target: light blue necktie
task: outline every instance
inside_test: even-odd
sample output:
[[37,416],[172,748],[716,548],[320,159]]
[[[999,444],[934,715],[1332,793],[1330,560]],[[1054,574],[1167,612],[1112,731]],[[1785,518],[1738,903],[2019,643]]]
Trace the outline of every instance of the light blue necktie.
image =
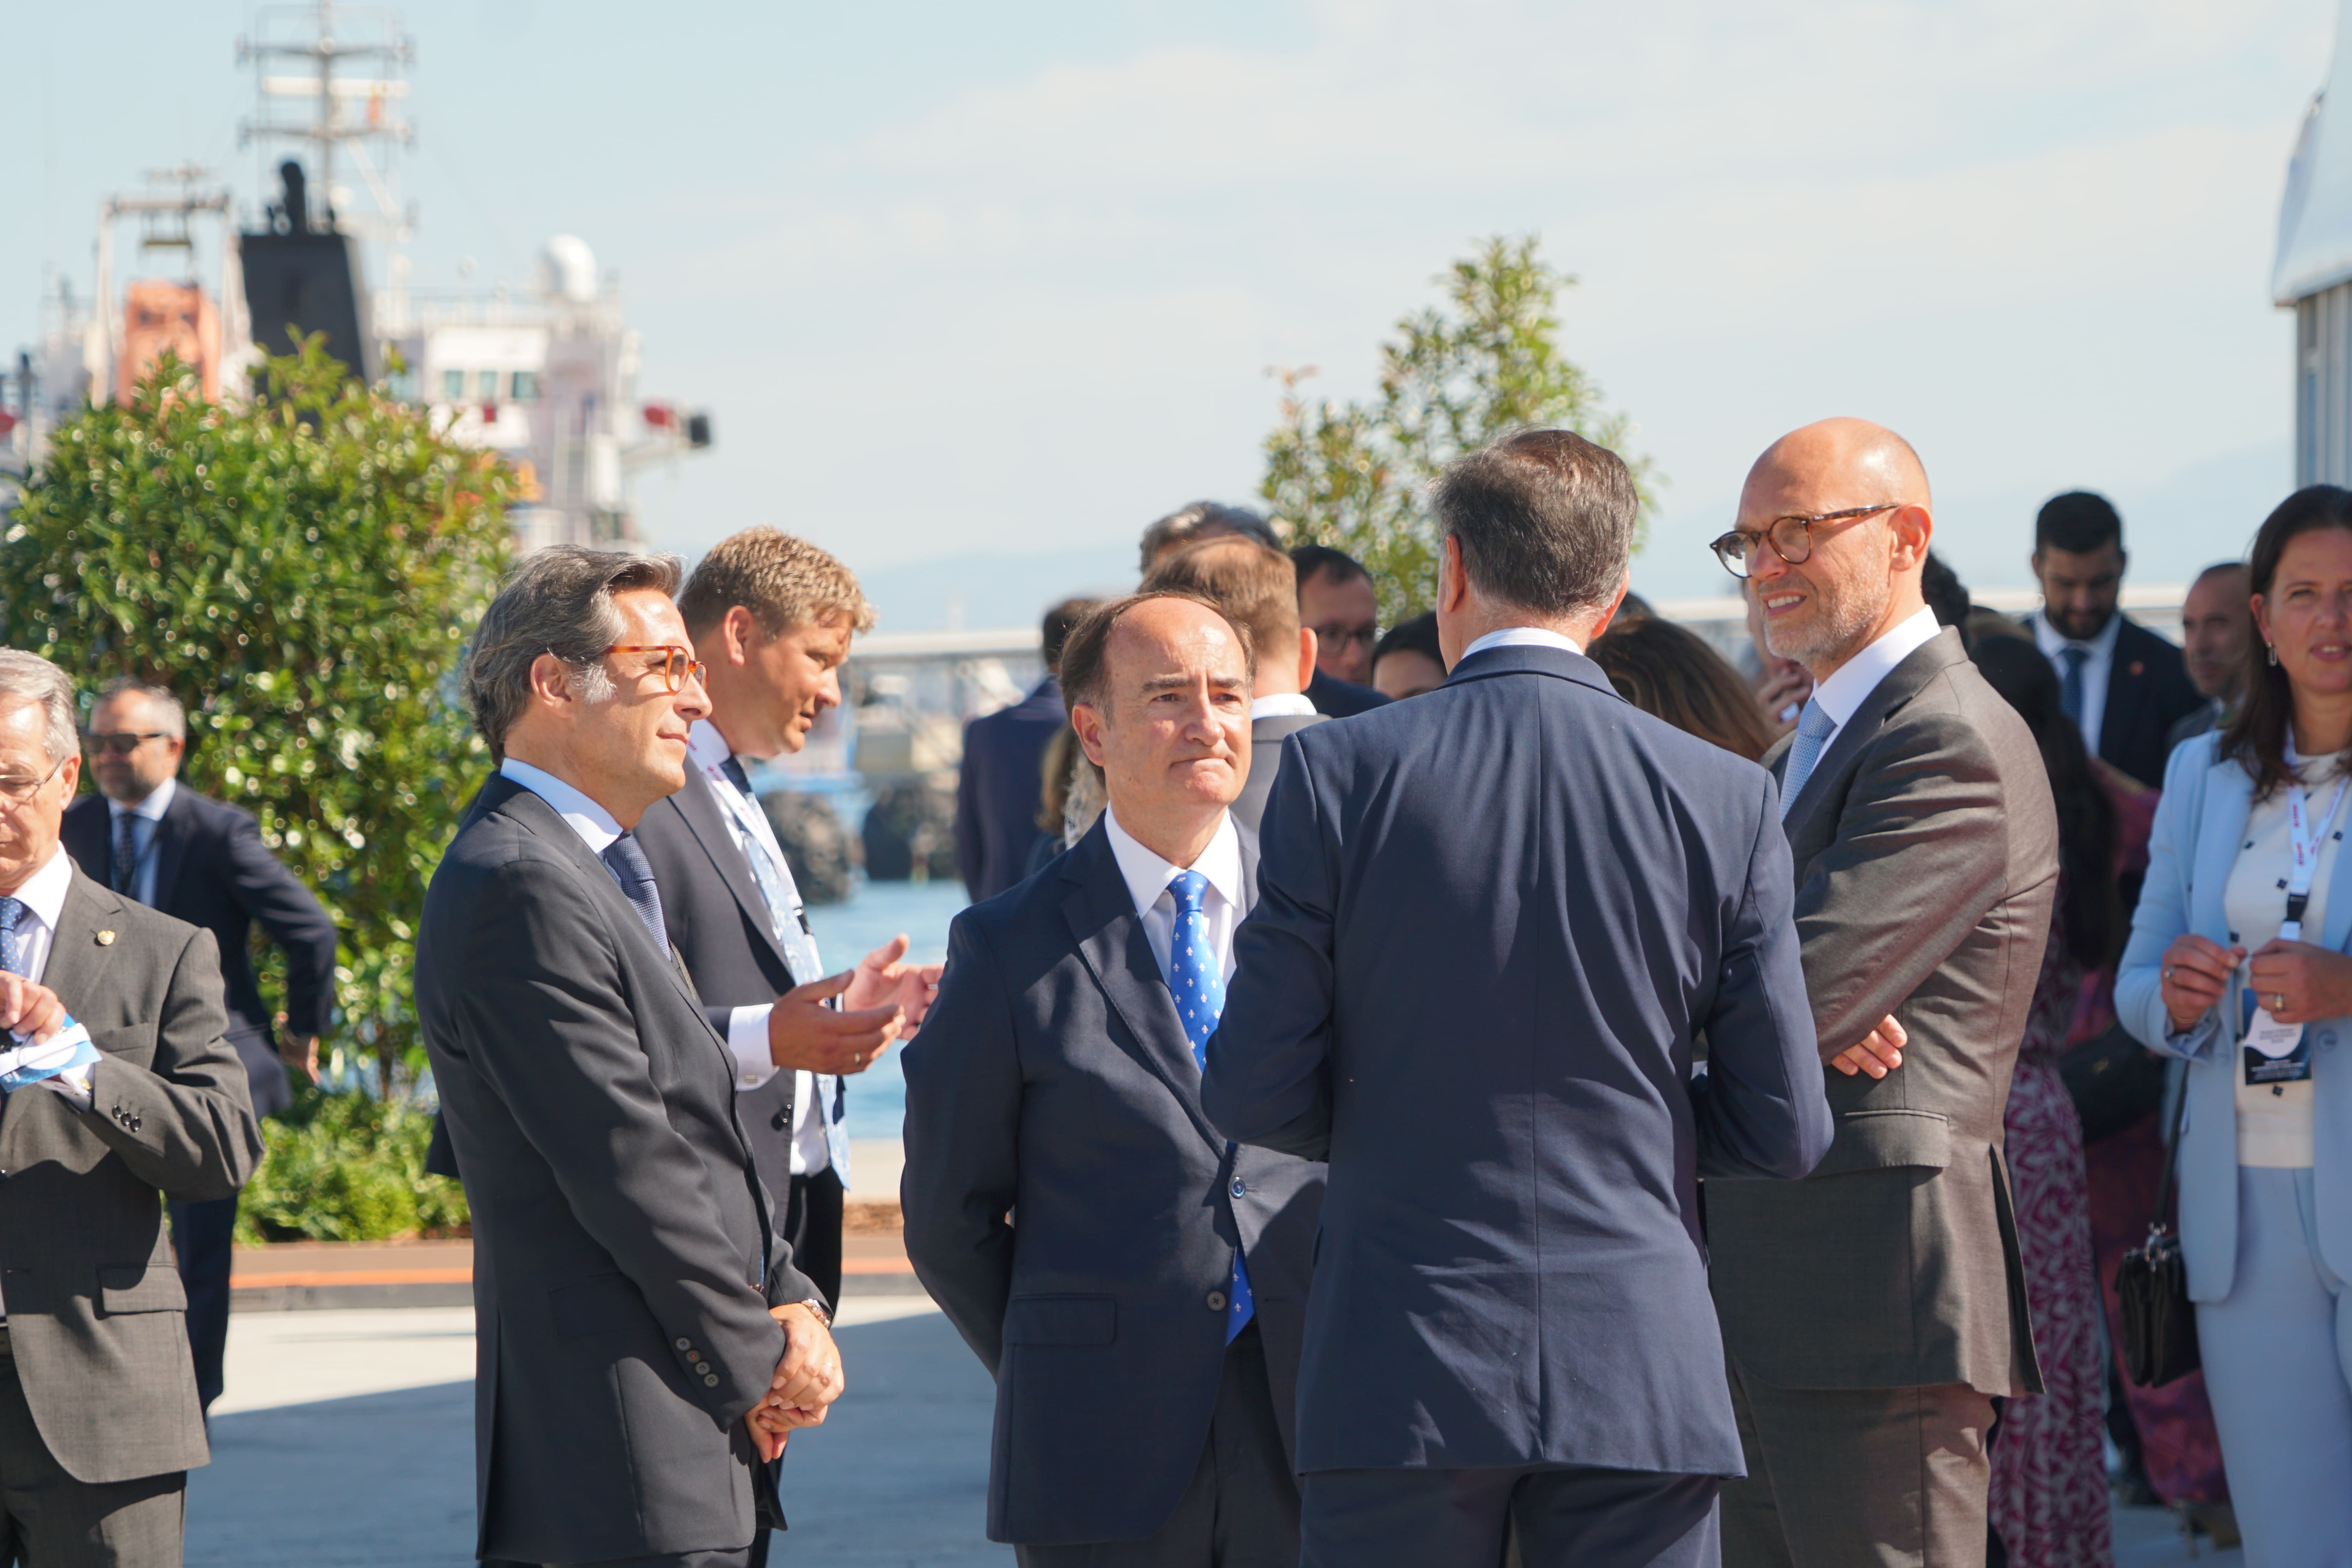
[[[822,964],[814,939],[801,921],[802,903],[788,865],[780,865],[738,812],[722,806],[768,910],[772,931],[784,953],[796,986],[823,977]],[[849,1153],[847,1135],[834,1113],[839,1079],[833,1075],[812,1075],[815,1110],[825,1135],[829,1158],[845,1186],[849,1179]],[[743,802],[759,810],[740,763],[731,757],[722,769]]]
[[[1168,886],[1176,907],[1167,980],[1198,1065],[1205,1068],[1205,1045],[1215,1030],[1224,1002],[1224,984],[1208,932],[1202,902],[1209,885],[1206,878],[1195,870],[1181,871]],[[1254,1300],[1243,1251],[1237,1246],[1230,1285],[1226,1340],[1229,1344],[1254,1316]]]
[[1815,699],[1810,697],[1802,708],[1785,772],[1780,797],[1780,814],[1785,821],[1795,800],[1811,773],[1826,743],[1837,726]]
[[2083,722],[2084,701],[2084,668],[2091,656],[2090,649],[2072,646],[2061,648],[2059,657],[2063,663],[2062,673],[2062,709],[2065,715],[2080,728]]
[[[26,973],[19,924],[27,910],[27,906],[15,897],[0,897],[0,970],[21,975]],[[0,1088],[0,1100],[6,1100],[7,1090]]]

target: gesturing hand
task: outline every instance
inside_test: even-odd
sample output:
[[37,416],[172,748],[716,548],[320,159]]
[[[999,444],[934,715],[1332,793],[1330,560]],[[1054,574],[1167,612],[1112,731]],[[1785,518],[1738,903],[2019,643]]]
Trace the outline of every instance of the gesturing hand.
[[827,1074],[852,1074],[865,1070],[898,1032],[905,1014],[898,1005],[872,1005],[838,1011],[822,1005],[826,1000],[854,990],[864,966],[795,987],[776,1002],[767,1021],[771,1060],[777,1068]]
[[771,1309],[771,1314],[787,1332],[787,1348],[774,1373],[770,1392],[744,1418],[763,1462],[781,1455],[792,1429],[822,1424],[845,1385],[838,1349],[828,1329],[804,1306],[795,1303]]
[[866,956],[858,964],[844,998],[845,1007],[861,1008],[897,1005],[903,1013],[903,1035],[910,1035],[919,1030],[938,987],[944,965],[912,965],[900,963],[911,943],[903,932]]
[[1836,1055],[1829,1064],[1849,1077],[1863,1072],[1878,1080],[1902,1065],[1902,1048],[1907,1042],[1907,1032],[1892,1015],[1885,1018],[1864,1041]]

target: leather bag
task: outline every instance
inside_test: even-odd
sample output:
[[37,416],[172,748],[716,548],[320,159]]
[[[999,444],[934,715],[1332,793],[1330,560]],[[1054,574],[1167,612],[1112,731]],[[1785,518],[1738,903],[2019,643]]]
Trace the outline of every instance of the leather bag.
[[2147,1242],[2124,1255],[2115,1282],[2120,1299],[2121,1353],[2126,1375],[2139,1387],[2159,1387],[2200,1368],[2200,1359],[2193,1307],[2188,1294],[2186,1268],[2170,1218],[2189,1085],[2185,1081],[2171,1121],[2164,1173]]

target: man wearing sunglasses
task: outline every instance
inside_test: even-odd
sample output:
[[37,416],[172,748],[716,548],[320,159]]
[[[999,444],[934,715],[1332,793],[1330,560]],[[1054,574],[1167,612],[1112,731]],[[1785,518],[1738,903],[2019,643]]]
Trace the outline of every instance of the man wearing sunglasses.
[[[121,896],[214,932],[230,1013],[228,1038],[246,1066],[254,1111],[266,1117],[291,1104],[289,1068],[315,1080],[319,1041],[331,1023],[339,931],[318,900],[263,842],[253,814],[189,789],[177,778],[185,752],[185,710],[169,689],[122,679],[103,689],[84,740],[99,794],[78,799],[64,816],[62,840],[82,873]],[[188,1301],[187,1320],[201,1402],[208,1408],[223,1391],[233,1239],[239,1198],[171,1203],[172,1235]],[[256,924],[281,949],[287,964],[282,1015],[266,1004],[257,979],[249,937]]]
[[1780,782],[1781,826],[1792,850],[1797,928],[1836,1132],[1829,1153],[1804,1181],[1708,1183],[1706,1196],[1712,1273],[1748,1471],[1722,1493],[1725,1568],[1870,1564],[1891,1559],[1958,1565],[1985,1562],[1991,1398],[2041,1392],[2003,1166],[2002,1107],[2051,925],[2057,867],[2055,818],[2047,775],[2033,737],[1925,605],[1921,584],[1934,522],[1927,475],[1910,445],[1880,426],[1838,418],[1798,430],[1768,448],[1748,477],[1736,528],[1713,546],[1759,605],[1769,652],[1801,663],[1814,682],[1793,732],[1763,759]]

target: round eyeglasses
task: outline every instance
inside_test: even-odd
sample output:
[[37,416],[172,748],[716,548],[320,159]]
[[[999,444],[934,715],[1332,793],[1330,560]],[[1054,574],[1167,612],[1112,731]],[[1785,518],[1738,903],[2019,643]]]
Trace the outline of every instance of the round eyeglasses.
[[689,679],[697,685],[706,684],[707,666],[694,658],[692,649],[674,645],[612,645],[605,650],[606,654],[643,652],[666,655],[661,668],[669,694],[681,692]]
[[1767,542],[1782,562],[1792,566],[1805,563],[1812,551],[1812,528],[1822,523],[1854,520],[1897,509],[1902,504],[1890,502],[1812,514],[1790,514],[1774,519],[1763,531],[1731,530],[1712,542],[1710,547],[1728,572],[1742,580],[1750,576],[1759,552]]

